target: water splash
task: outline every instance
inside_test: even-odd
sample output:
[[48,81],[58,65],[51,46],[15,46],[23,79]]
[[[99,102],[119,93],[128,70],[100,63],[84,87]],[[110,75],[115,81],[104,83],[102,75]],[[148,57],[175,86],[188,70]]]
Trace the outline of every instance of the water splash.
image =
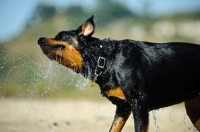
[[78,89],[83,90],[87,88],[88,86],[89,88],[89,83],[91,82],[90,77],[91,79],[91,71],[88,65],[87,70],[88,68],[87,73],[87,74],[86,78],[81,75],[81,77],[80,75],[77,81],[76,79],[76,82],[75,87],[80,88]]
[[44,79],[46,79],[50,73],[51,68],[53,63],[53,61],[49,61],[49,66],[47,70],[46,75],[45,74]]
[[[172,122],[173,121],[172,116],[172,114],[175,109],[174,107],[170,113],[169,118]],[[175,120],[175,115],[174,118]]]
[[156,132],[160,132],[160,130],[159,126],[158,126],[156,121],[157,119],[156,115],[155,110],[152,111],[154,122],[154,123],[156,127]]

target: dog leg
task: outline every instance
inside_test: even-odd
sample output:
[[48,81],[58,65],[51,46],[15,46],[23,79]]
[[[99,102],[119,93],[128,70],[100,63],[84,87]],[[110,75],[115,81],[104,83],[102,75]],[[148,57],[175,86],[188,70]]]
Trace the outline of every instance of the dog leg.
[[189,117],[191,121],[197,129],[198,130],[200,131],[200,96],[198,96],[190,100],[185,102],[185,106],[187,114]]
[[195,123],[195,127],[198,128],[196,129],[200,131],[200,117],[199,120]]
[[121,131],[125,124],[131,112],[131,109],[130,108],[126,108],[119,106],[117,106],[116,112],[114,120],[110,129],[110,132],[121,132]]
[[135,98],[133,99],[132,100],[132,109],[135,125],[135,132],[147,132],[148,129],[149,119],[148,106],[145,100],[140,98]]

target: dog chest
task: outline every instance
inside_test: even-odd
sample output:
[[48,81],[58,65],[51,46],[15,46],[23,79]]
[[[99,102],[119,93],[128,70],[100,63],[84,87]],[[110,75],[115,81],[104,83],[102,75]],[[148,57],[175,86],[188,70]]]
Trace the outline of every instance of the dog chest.
[[112,96],[110,97],[116,97],[123,100],[126,100],[126,98],[123,91],[122,91],[121,87],[117,86],[119,87],[117,87],[114,89],[109,90],[105,91],[104,90],[104,95],[105,93],[108,97]]

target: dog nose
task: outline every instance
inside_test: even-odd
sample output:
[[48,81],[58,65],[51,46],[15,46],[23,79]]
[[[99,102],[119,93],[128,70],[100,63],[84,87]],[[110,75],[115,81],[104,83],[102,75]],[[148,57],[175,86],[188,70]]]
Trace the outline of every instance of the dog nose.
[[40,45],[44,43],[45,42],[45,38],[43,37],[42,37],[38,39],[38,45]]

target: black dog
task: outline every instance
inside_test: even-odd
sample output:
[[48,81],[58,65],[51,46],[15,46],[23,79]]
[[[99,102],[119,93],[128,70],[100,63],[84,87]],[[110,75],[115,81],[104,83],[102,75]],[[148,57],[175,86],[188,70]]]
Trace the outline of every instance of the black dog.
[[[65,31],[60,32],[53,38],[41,38],[37,41],[42,50],[51,60],[55,60],[78,73],[79,73],[95,82],[100,86],[101,94],[110,100],[114,104],[117,106],[115,117],[110,131],[115,132],[120,132],[132,111],[135,123],[135,131],[138,132],[147,131],[148,127],[148,116],[149,111],[176,104],[189,100],[199,95],[200,91],[200,46],[194,44],[175,42],[158,44],[149,42],[143,42],[132,40],[115,40],[105,39],[101,40],[97,38],[92,37],[95,27],[93,16],[88,19],[79,27],[75,30]],[[200,115],[196,114],[198,117],[195,122],[200,118]]]

